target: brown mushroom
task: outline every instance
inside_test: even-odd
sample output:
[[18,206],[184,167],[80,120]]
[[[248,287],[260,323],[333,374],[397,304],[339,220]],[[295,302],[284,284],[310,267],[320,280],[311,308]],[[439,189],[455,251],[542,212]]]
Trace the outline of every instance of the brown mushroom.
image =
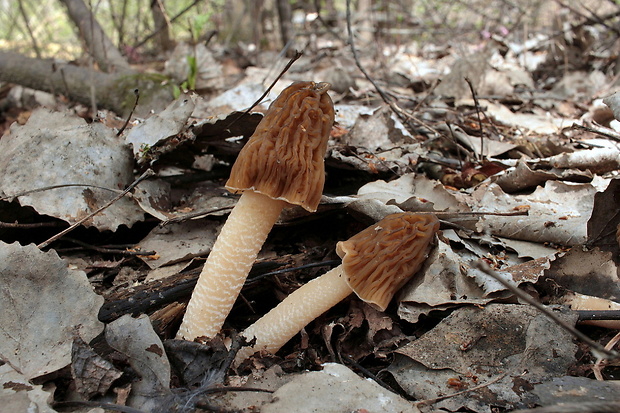
[[299,288],[242,333],[248,341],[255,339],[254,347],[243,347],[236,356],[237,365],[255,352],[263,350],[274,353],[311,321],[354,292],[364,301],[382,311],[386,309],[393,296],[421,267],[427,256],[430,244],[439,227],[439,221],[434,215],[407,212],[390,215],[346,241],[337,243],[336,251],[342,259],[342,264]]
[[241,151],[233,167],[226,188],[233,192],[242,194],[222,229],[203,268],[189,303],[177,337],[192,340],[200,336],[213,337],[219,332],[239,293],[263,243],[283,208],[288,205],[299,205],[312,213],[317,210],[324,184],[324,159],[329,135],[334,119],[333,104],[327,92],[331,86],[327,83],[295,82],[284,90],[271,105],[255,132]]

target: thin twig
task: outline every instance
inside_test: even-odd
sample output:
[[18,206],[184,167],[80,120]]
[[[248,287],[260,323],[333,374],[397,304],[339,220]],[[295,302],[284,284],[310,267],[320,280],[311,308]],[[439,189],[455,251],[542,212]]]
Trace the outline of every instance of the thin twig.
[[[397,171],[392,170],[394,166],[390,167],[388,163],[384,160],[381,160],[379,156],[381,153],[374,153],[369,149],[365,147],[359,146],[355,146],[356,151],[346,155],[353,157],[357,159],[362,163],[366,165],[371,170],[376,167],[372,164],[376,163],[385,167],[385,169],[398,177]],[[394,147],[391,149],[395,149],[399,147]],[[365,155],[363,158],[361,154]]]
[[249,114],[251,110],[255,107],[268,95],[271,90],[284,74],[287,72],[294,62],[298,60],[304,53],[297,50],[294,56],[293,56],[275,79],[260,97],[248,108],[241,114],[232,119],[225,129],[227,129],[236,122],[243,117]]
[[275,392],[272,390],[260,388],[243,387],[237,386],[224,386],[222,387],[215,387],[208,389],[203,392],[205,394],[219,393],[226,392],[254,392],[271,393]]
[[350,354],[341,360],[345,361],[357,369],[365,376],[371,379],[376,382],[376,383],[390,392],[398,394],[398,392],[382,380],[369,370],[364,367],[354,359]]
[[[61,67],[59,70],[61,77],[62,82],[64,87],[64,93],[66,97],[71,96],[70,88],[69,87],[66,78],[65,74],[64,67]],[[91,78],[92,80],[92,75]]]
[[185,214],[171,218],[161,222],[158,226],[163,227],[172,223],[179,223],[188,220],[209,215],[214,213],[223,211],[232,210],[233,206],[228,206],[226,207],[216,208],[205,211],[203,210]]
[[95,215],[106,209],[110,206],[116,202],[128,193],[138,184],[144,180],[155,174],[153,170],[149,169],[138,178],[123,191],[109,202],[97,210],[83,218],[79,220],[66,229],[55,235],[37,246],[38,248],[42,249],[48,246],[52,242],[56,240],[70,232]]
[[311,263],[299,266],[282,269],[269,272],[247,279],[244,285],[246,287],[262,279],[270,276],[283,274],[289,272],[311,268],[317,267],[330,266],[335,266],[340,264],[342,262],[339,260],[329,260],[326,261]]
[[484,159],[484,135],[483,126],[480,113],[481,109],[479,103],[475,90],[471,81],[469,78],[465,77],[464,80],[468,85],[474,101],[480,132],[480,147],[479,160],[481,163]]
[[436,80],[431,86],[431,87],[426,90],[425,93],[424,97],[416,103],[416,105],[410,111],[414,113],[417,112],[419,108],[421,108],[422,105],[428,101],[428,100],[432,95],[435,90],[439,85],[441,82],[440,80]]
[[223,382],[227,372],[228,372],[231,367],[238,352],[241,348],[243,344],[242,341],[246,339],[240,335],[234,332],[231,338],[231,342],[230,349],[227,356],[222,365],[221,371],[224,373],[221,381]]
[[340,39],[340,37],[328,24],[323,18],[321,14],[321,8],[320,1],[318,0],[314,0],[315,12],[316,10],[317,15],[317,19],[323,26],[332,37],[338,40]]
[[449,122],[445,122],[450,132],[450,135],[452,139],[455,146],[458,158],[459,165],[459,169],[462,170],[463,166],[462,156],[462,152],[459,149],[459,144],[457,139],[452,128],[452,126]]
[[620,320],[620,310],[577,310],[578,316],[579,316],[578,321],[588,321],[611,320]]
[[69,187],[83,187],[94,188],[108,191],[112,192],[121,193],[122,191],[114,189],[107,188],[89,184],[62,184],[56,185],[48,186],[30,190],[23,191],[15,194],[9,195],[2,197],[0,197],[0,201],[8,200],[14,198],[27,195],[33,193],[41,192],[49,190],[54,189]]
[[609,128],[604,127],[600,126],[586,126],[573,123],[570,128],[573,129],[577,129],[586,131],[597,134],[604,137],[617,141],[620,141],[620,134]]
[[124,249],[114,248],[109,248],[92,245],[76,239],[67,237],[64,237],[63,240],[76,244],[84,248],[102,253],[117,254],[128,256],[144,256],[155,255],[157,251],[140,251]]
[[472,263],[473,267],[482,271],[493,278],[518,297],[529,304],[533,306],[556,323],[566,331],[589,346],[593,354],[597,359],[604,358],[617,359],[620,354],[612,350],[607,350],[604,347],[573,327],[569,325],[548,309],[543,305],[535,300],[529,295],[505,280],[496,272],[490,268],[487,264],[480,260]]
[[589,17],[587,16],[579,11],[579,10],[564,2],[559,0],[555,0],[560,6],[567,9],[579,17],[583,19],[583,25],[590,24],[600,24],[608,30],[614,32],[616,36],[620,36],[620,31],[613,25],[606,24],[607,16],[602,17],[597,15],[592,11],[588,9],[585,3],[582,6],[592,15]]
[[383,100],[386,104],[391,105],[392,101],[389,97],[367,72],[360,62],[355,45],[351,23],[351,13],[350,0],[346,0],[346,19],[348,35],[348,41],[355,63],[358,68],[366,78],[375,88]]
[[503,379],[508,373],[502,373],[496,377],[486,382],[481,384],[458,392],[443,396],[441,396],[431,399],[423,400],[413,403],[417,406],[429,405],[450,398],[459,396],[470,392],[475,391],[488,386],[497,382]]
[[446,135],[439,131],[435,128],[418,117],[412,114],[402,110],[401,114],[408,119],[409,119],[426,128],[437,136],[447,137],[446,136]]
[[[90,99],[92,115],[93,119],[97,117],[97,108],[96,91],[94,79],[95,70],[94,65],[95,60],[99,65],[103,64],[101,60],[105,61],[108,50],[104,43],[103,49],[104,55],[103,59],[95,57],[95,51],[99,47],[95,45],[96,40],[95,33],[95,19],[94,17],[95,11],[90,0],[88,5],[90,10],[89,15],[89,23],[90,37],[92,44],[85,38],[84,40],[88,49],[88,59],[90,68],[89,75],[90,80],[89,85]],[[104,71],[109,71],[109,68]]]
[[21,224],[17,222],[13,223],[3,222],[0,221],[0,228],[23,229],[37,229],[47,227],[58,227],[66,224],[62,222],[45,222],[26,224]]
[[451,215],[458,216],[528,216],[529,214],[527,210],[522,211],[516,210],[517,211],[503,212],[493,212],[489,211],[489,212],[469,211],[455,212],[441,211],[431,212],[435,215],[440,216],[453,216]]
[[134,90],[135,100],[134,104],[130,112],[127,117],[126,121],[117,133],[116,137],[120,137],[121,135],[128,125],[138,104],[140,95],[139,89],[135,88]]

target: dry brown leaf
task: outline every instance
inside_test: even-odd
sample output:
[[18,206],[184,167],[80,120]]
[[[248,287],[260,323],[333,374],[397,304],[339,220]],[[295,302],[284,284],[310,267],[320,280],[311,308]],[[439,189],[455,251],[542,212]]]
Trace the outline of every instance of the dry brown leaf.
[[0,326],[0,356],[19,372],[29,379],[61,369],[70,363],[72,342],[76,334],[88,342],[103,330],[103,324],[98,321],[97,315],[103,303],[103,297],[95,294],[84,272],[69,269],[66,262],[58,257],[55,251],[43,252],[31,244],[23,247],[17,243],[11,244],[0,243]]
[[121,376],[122,372],[115,368],[111,363],[100,356],[86,344],[83,340],[76,338],[73,343],[72,350],[71,372],[75,383],[76,391],[82,395],[87,400],[97,395],[103,395],[107,393],[113,382]]
[[188,119],[194,109],[195,105],[193,97],[189,96],[182,96],[172,102],[162,111],[153,115],[141,123],[133,127],[126,135],[125,141],[132,146],[134,155],[140,164],[152,161],[164,153],[174,150],[181,140],[176,136],[188,127]]
[[164,346],[152,327],[148,317],[143,315],[136,319],[129,315],[125,315],[107,325],[105,335],[107,342],[115,349],[128,357],[128,362],[140,378],[140,379],[132,384],[132,389],[129,401],[130,406],[149,411],[161,405],[162,401],[170,394],[170,365],[164,350]]
[[5,412],[28,412],[35,411],[38,413],[57,413],[48,404],[53,398],[53,394],[43,389],[43,385],[34,385],[29,382],[28,378],[15,371],[9,364],[5,364],[0,367],[0,405]]
[[[323,365],[323,370],[303,373],[297,376],[274,392],[272,402],[261,406],[260,410],[264,413],[299,412],[311,412],[336,413],[360,411],[395,413],[414,413],[419,412],[414,405],[395,394],[386,390],[373,381],[363,379],[342,364],[328,363]],[[299,398],[303,396],[303,402]]]
[[[490,304],[483,308],[467,307],[459,309],[443,320],[433,329],[397,352],[408,358],[401,358],[389,369],[403,388],[418,399],[429,399],[457,392],[451,385],[452,377],[461,380],[465,388],[502,378],[491,385],[434,403],[433,408],[445,408],[451,411],[466,407],[477,412],[490,412],[489,405],[513,408],[521,403],[536,403],[537,397],[530,392],[536,383],[565,375],[568,368],[574,363],[577,346],[573,343],[570,334],[531,306],[504,304]],[[555,309],[555,314],[569,324],[576,322],[577,315],[566,310]]]

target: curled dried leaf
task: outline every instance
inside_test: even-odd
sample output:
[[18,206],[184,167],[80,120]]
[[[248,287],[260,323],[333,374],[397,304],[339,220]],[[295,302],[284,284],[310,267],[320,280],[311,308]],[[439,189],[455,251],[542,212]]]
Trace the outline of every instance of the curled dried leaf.
[[327,92],[330,84],[310,82],[295,82],[284,90],[272,104],[252,136],[242,150],[233,167],[226,187],[233,192],[251,190],[301,206],[309,211],[315,211],[319,203],[324,183],[324,160],[329,134],[334,121],[334,110],[332,101]]
[[337,253],[342,259],[342,265],[347,282],[353,291],[363,300],[384,312],[393,296],[421,267],[427,256],[430,244],[439,228],[439,222],[435,215],[406,212],[389,215],[375,225],[364,230],[347,240],[337,244]]

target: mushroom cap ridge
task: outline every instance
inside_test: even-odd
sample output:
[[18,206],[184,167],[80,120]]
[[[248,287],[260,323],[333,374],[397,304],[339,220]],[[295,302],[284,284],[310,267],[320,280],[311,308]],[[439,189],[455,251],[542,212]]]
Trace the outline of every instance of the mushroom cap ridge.
[[429,247],[439,227],[439,221],[435,215],[405,212],[387,216],[377,224],[366,229],[355,235],[348,240],[339,242],[336,247],[336,252],[342,259],[342,263],[345,279],[351,288],[363,301],[367,302],[382,311],[386,309],[394,294],[420,269],[426,258],[429,251]]
[[300,206],[311,212],[316,211],[320,200],[325,179],[324,160],[328,138],[335,118],[333,104],[327,92],[330,85],[326,83],[304,82],[295,82],[284,90],[273,103],[240,153],[232,169],[226,188],[235,193],[250,190]]

